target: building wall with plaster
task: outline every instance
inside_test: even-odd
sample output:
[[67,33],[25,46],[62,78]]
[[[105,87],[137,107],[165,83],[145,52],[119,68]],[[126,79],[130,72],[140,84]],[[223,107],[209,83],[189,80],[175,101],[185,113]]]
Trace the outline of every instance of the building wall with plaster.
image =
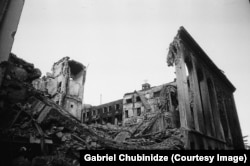
[[[123,126],[129,126],[138,124],[144,120],[149,119],[154,116],[158,113],[160,112],[164,112],[165,119],[166,123],[165,122],[167,128],[173,128],[178,126],[178,120],[176,118],[178,115],[177,103],[174,103],[175,99],[174,100],[175,96],[176,87],[175,82],[165,84],[157,86],[151,87],[150,88],[150,84],[146,83],[142,85],[142,90],[138,91],[135,91],[131,93],[126,93],[123,98]],[[169,90],[172,89],[173,91],[166,91],[164,90]]]
[[185,29],[181,27],[173,41],[170,45],[167,60],[168,66],[175,66],[175,70],[177,83],[177,90],[179,105],[178,104],[180,115],[181,125],[182,126],[186,149],[243,149],[244,147],[241,130],[238,117],[233,95],[235,88],[220,69],[216,66]]
[[73,115],[79,119],[80,121],[81,119],[82,103],[84,90],[84,86],[86,73],[86,67],[80,63],[73,60],[69,60],[69,57],[64,57],[53,65],[52,69],[52,73],[47,73],[46,76],[45,76],[40,79],[33,81],[33,86],[37,89],[47,92],[50,97],[58,104],[63,107]]
[[110,123],[111,124],[118,125],[122,125],[122,107],[123,109],[122,99],[121,99],[119,100],[118,100],[103,104],[97,106],[93,106],[87,105],[84,107],[83,116],[83,123],[91,124],[95,123],[104,124]]

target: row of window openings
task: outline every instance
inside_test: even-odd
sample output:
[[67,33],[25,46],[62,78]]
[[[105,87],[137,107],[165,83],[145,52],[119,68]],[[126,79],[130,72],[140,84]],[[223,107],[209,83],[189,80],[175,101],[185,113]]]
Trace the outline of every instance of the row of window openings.
[[[136,111],[136,115],[139,116],[141,115],[141,108],[137,108]],[[129,118],[128,110],[125,110],[125,118]],[[90,117],[91,113],[92,112],[87,112],[87,117]],[[96,110],[94,110],[93,113],[93,115],[96,115]],[[85,115],[85,114],[84,113],[84,115]]]
[[[153,93],[153,97],[159,97],[160,95],[160,91],[157,91]],[[130,99],[126,99],[126,103],[132,103],[132,98],[128,98]],[[141,100],[141,99],[138,95],[136,98],[136,102],[140,102]]]
[[111,117],[101,119],[95,120],[93,120],[88,124],[93,123],[100,123],[98,124],[108,123],[115,124],[115,121],[117,123],[121,123],[122,121],[122,116],[115,116],[114,119]]
[[[103,113],[107,113],[112,111],[112,106],[108,106],[110,107],[105,107],[101,109],[95,110],[92,111],[92,115],[96,115],[102,111]],[[118,104],[115,105],[115,110],[119,110],[120,109],[120,105]],[[91,112],[87,112],[89,113],[89,117]],[[88,118],[88,113],[87,116]]]
[[[136,108],[136,115],[139,116],[141,115],[141,108]],[[129,118],[129,115],[128,110],[125,110],[125,118]]]

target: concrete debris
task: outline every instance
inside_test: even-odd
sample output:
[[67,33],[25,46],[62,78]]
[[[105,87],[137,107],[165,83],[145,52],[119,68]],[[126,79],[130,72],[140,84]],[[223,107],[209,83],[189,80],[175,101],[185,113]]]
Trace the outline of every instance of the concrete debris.
[[[46,93],[36,89],[31,84],[32,80],[37,79],[41,74],[40,70],[35,69],[33,65],[24,61],[12,54],[9,61],[6,66],[7,71],[1,89],[1,94],[0,130],[1,146],[7,146],[11,149],[18,149],[24,146],[30,150],[27,153],[28,159],[36,164],[45,163],[50,164],[63,162],[69,165],[79,165],[79,150],[87,149],[98,150],[110,149],[119,150],[125,149],[130,150],[161,149],[183,149],[184,146],[180,129],[163,128],[159,130],[155,130],[155,125],[159,125],[163,119],[163,113],[159,112],[150,120],[146,120],[132,127],[122,127],[109,124],[103,125],[98,124],[88,125],[82,123],[74,116],[51,99],[47,97]],[[15,153],[12,151],[7,151],[3,157],[10,158],[10,153]],[[11,141],[11,147],[6,143]]]

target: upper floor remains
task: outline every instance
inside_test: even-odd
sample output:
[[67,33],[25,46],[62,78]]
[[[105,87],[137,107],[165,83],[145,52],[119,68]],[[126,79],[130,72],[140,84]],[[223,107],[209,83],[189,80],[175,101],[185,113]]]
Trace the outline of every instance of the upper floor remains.
[[49,96],[58,104],[63,107],[80,120],[81,118],[82,103],[84,91],[84,87],[86,74],[86,67],[80,63],[76,61],[72,60],[71,61],[69,57],[64,57],[53,65],[52,69],[52,73],[48,73],[43,77],[34,81],[33,80],[33,85],[35,88],[48,93]]

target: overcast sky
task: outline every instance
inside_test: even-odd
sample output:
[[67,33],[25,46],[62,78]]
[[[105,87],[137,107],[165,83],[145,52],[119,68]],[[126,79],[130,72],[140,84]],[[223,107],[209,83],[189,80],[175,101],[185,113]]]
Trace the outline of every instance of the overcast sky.
[[95,105],[100,104],[100,94],[102,94],[102,103],[108,102],[122,98],[125,93],[140,89],[145,80],[153,86],[173,81],[175,77],[173,67],[167,67],[166,60],[169,45],[173,40],[180,26],[184,26],[187,30],[213,61],[225,74],[236,87],[235,99],[243,135],[250,135],[250,106],[249,101],[250,97],[250,64],[250,4],[248,0],[126,0],[25,0],[25,3],[12,51],[20,57],[33,64],[45,74],[50,71],[53,63],[66,56],[88,66],[84,97],[84,103]]

